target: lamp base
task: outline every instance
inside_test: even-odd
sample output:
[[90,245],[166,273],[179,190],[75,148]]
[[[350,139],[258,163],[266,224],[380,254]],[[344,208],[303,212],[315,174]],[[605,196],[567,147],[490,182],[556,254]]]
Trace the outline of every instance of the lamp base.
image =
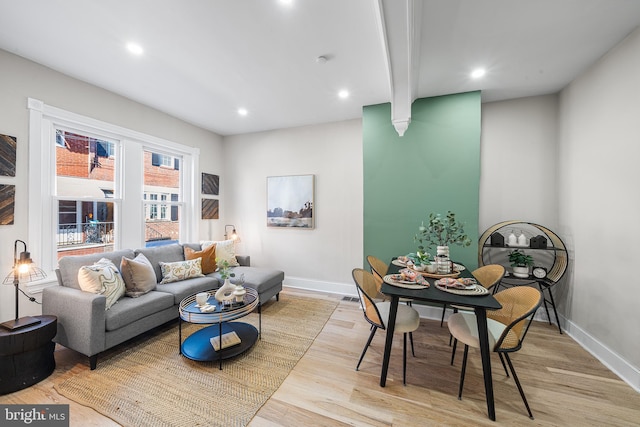
[[33,317],[26,316],[15,320],[5,321],[7,322],[0,323],[0,326],[7,329],[11,331],[19,329],[33,325],[41,323],[41,320]]

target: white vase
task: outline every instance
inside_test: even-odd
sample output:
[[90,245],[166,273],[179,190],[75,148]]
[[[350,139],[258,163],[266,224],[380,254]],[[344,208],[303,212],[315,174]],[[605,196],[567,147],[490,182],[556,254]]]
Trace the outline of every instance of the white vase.
[[451,262],[449,258],[449,246],[437,246],[437,256],[436,254],[437,272],[439,274],[451,274]]
[[227,277],[224,282],[223,286],[218,289],[215,294],[216,300],[220,302],[229,301],[233,300],[235,298],[234,293],[236,286],[232,284]]
[[517,267],[513,267],[513,274],[515,277],[524,278],[528,278],[529,276],[529,267],[523,267],[515,266]]
[[235,289],[233,293],[236,301],[236,303],[241,303],[244,301],[244,297],[246,293],[245,287],[236,285]]
[[521,233],[518,237],[517,241],[519,246],[526,246],[527,244],[527,239],[525,235],[521,231]]

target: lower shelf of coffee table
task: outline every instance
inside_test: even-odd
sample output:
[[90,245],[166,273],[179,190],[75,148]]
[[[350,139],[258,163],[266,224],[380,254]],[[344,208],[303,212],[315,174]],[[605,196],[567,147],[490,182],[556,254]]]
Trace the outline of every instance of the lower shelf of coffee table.
[[184,356],[196,361],[214,361],[227,359],[238,355],[246,351],[254,345],[258,337],[258,330],[252,325],[241,322],[230,322],[222,324],[222,335],[234,331],[242,341],[238,344],[227,348],[222,349],[218,352],[215,351],[209,339],[219,336],[220,326],[215,324],[199,330],[188,337],[184,341],[181,345],[181,352]]

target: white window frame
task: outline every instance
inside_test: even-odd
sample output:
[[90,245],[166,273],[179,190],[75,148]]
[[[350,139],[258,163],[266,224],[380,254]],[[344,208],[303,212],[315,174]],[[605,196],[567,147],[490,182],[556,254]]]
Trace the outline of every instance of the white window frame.
[[[182,193],[180,202],[181,210],[180,237],[183,242],[195,241],[198,235],[197,183],[199,149],[191,147],[98,120],[48,105],[38,99],[28,98],[27,105],[29,112],[29,222],[28,245],[33,258],[38,260],[40,267],[48,273],[48,279],[26,285],[31,292],[37,292],[47,286],[55,284],[56,276],[53,270],[57,267],[56,228],[58,215],[55,194],[56,171],[55,158],[55,127],[60,126],[120,141],[118,149],[120,153],[116,173],[121,174],[116,181],[122,186],[125,175],[127,180],[126,187],[114,188],[114,197],[108,200],[119,206],[114,213],[114,220],[118,225],[116,232],[116,249],[129,248],[135,249],[144,246],[144,231],[145,215],[143,203],[144,196],[143,173],[137,165],[141,164],[144,150],[153,150],[176,153],[182,157],[181,172]],[[136,218],[140,221],[123,221],[122,218]]]

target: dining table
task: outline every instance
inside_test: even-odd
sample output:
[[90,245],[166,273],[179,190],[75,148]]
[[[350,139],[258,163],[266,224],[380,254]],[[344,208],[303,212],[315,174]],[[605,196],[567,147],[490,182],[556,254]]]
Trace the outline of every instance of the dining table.
[[[494,297],[490,291],[485,294],[476,294],[464,295],[444,291],[436,287],[435,283],[438,277],[424,276],[429,285],[426,289],[410,289],[398,286],[398,283],[389,279],[389,275],[397,274],[404,267],[394,258],[389,265],[388,274],[385,278],[381,288],[381,292],[391,298],[390,309],[387,325],[386,337],[380,382],[381,387],[385,388],[394,333],[398,304],[401,297],[417,301],[422,301],[439,304],[466,306],[474,310],[476,316],[479,338],[479,343],[482,362],[488,417],[495,422],[495,411],[490,356],[492,350],[489,344],[486,311],[500,309],[501,305]],[[463,265],[458,263],[460,270],[459,277],[473,278],[472,273]]]

